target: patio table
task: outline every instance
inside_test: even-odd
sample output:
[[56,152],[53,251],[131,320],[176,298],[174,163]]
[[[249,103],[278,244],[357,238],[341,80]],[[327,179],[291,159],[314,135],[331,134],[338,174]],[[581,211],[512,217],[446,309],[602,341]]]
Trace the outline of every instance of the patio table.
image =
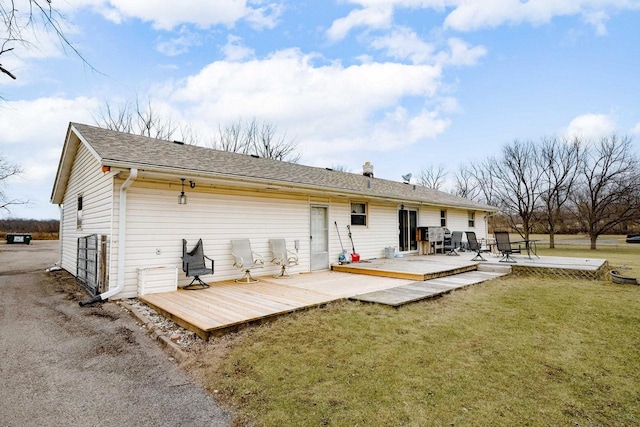
[[540,258],[537,254],[537,251],[536,242],[541,240],[526,239],[522,239],[524,240],[515,241],[511,243],[518,243],[516,244],[524,243],[528,258],[532,260],[531,254],[532,252],[535,257],[539,259]]

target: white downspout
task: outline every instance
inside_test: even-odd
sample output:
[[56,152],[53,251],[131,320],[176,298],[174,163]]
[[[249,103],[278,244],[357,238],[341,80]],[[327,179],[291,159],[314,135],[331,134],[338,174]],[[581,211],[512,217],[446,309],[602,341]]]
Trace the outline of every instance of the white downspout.
[[116,288],[107,291],[87,301],[80,302],[81,306],[92,304],[101,301],[105,300],[123,290],[125,283],[124,277],[125,267],[125,263],[126,223],[126,205],[127,197],[126,192],[136,179],[138,174],[138,168],[131,168],[129,176],[120,187],[119,198],[118,256],[117,284]]

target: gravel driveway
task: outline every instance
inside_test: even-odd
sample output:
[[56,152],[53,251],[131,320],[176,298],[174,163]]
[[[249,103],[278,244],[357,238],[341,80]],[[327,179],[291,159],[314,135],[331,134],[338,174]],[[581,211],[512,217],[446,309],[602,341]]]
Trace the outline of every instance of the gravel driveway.
[[225,426],[230,424],[230,417],[203,388],[191,381],[145,333],[135,322],[128,312],[116,304],[109,302],[92,307],[79,308],[78,301],[88,298],[67,272],[46,273],[44,269],[53,265],[57,258],[57,241],[34,241],[29,245],[9,245],[0,243],[0,403],[0,425],[6,426]]

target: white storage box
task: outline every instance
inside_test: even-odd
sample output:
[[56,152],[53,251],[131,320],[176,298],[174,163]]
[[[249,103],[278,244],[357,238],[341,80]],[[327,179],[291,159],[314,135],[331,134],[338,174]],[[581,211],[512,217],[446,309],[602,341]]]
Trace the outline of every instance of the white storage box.
[[138,295],[142,295],[155,293],[177,291],[178,273],[178,268],[174,266],[155,266],[153,267],[147,267],[138,269]]

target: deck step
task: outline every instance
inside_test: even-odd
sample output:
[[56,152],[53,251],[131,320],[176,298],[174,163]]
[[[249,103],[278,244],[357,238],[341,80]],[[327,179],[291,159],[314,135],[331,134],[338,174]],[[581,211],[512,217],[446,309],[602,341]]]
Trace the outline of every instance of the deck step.
[[496,278],[508,274],[504,272],[478,271],[472,271],[419,282],[415,282],[405,285],[379,291],[354,296],[349,299],[353,300],[381,304],[395,307],[429,298],[432,298],[450,292],[453,290]]
[[510,274],[512,271],[512,266],[508,265],[484,264],[480,263],[477,268],[477,271],[484,272],[493,272],[497,273]]

